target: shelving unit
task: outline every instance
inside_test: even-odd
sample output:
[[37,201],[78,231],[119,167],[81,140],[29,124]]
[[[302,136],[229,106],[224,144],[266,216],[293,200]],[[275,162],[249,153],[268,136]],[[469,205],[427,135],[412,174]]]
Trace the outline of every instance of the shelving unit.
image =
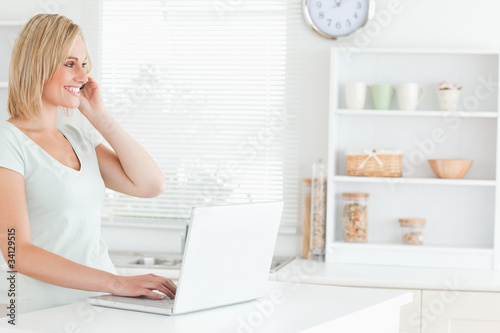
[[[500,269],[500,216],[499,212],[500,142],[498,137],[499,119],[498,114],[500,97],[497,84],[500,70],[498,50],[422,49],[360,49],[331,48],[328,164],[326,262],[431,267],[446,267],[488,269]],[[393,84],[395,88],[399,82],[418,82],[425,88],[424,98],[415,111],[398,111],[396,93],[389,110],[374,110],[370,97],[364,110],[346,110],[344,95],[345,82],[360,81],[369,84]],[[403,177],[397,178],[347,176],[345,150],[349,148],[362,149],[399,149],[403,151]],[[341,195],[345,192],[359,192],[370,193],[368,208],[368,241],[364,243],[351,243],[343,241]],[[426,161],[433,158],[465,158],[474,160],[473,165],[464,179],[437,179]],[[445,79],[459,82],[463,87],[459,112],[440,112],[434,89],[438,82]],[[424,245],[406,245],[401,243],[398,218],[417,217],[426,219]]]

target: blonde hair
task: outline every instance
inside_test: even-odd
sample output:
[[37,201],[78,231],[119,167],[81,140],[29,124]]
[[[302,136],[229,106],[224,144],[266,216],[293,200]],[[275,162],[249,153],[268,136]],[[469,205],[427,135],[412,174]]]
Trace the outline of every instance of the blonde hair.
[[[19,34],[13,47],[9,69],[8,88],[8,112],[13,119],[22,116],[32,119],[39,117],[42,111],[42,95],[44,84],[56,75],[62,64],[67,58],[77,37],[81,37],[88,51],[81,28],[66,17],[56,14],[37,14],[28,21]],[[91,64],[89,55],[87,50],[87,73],[91,71]]]

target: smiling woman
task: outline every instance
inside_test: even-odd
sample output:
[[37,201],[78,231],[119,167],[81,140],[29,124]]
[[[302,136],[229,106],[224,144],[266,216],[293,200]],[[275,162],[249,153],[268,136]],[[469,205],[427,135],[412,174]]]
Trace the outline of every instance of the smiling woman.
[[[97,292],[106,292],[118,295],[162,297],[152,290],[158,290],[170,297],[174,297],[176,288],[172,281],[152,274],[128,277],[118,276],[108,254],[108,250],[101,237],[100,230],[101,209],[105,187],[129,195],[141,197],[153,197],[163,192],[166,185],[164,176],[147,152],[114,121],[103,105],[99,85],[90,74],[90,61],[81,29],[66,17],[53,14],[40,14],[33,17],[21,31],[14,45],[9,72],[8,110],[11,117],[0,125],[0,248],[4,257],[18,273],[18,312],[27,312],[83,300]],[[60,107],[71,109],[78,108],[114,150],[106,148],[93,134],[70,125],[56,125],[57,114]],[[15,248],[9,245],[11,232],[15,232]]]

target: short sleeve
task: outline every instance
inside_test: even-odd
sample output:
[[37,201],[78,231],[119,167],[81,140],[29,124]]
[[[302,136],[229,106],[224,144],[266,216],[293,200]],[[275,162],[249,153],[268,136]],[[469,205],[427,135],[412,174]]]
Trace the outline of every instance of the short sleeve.
[[92,143],[94,147],[95,148],[104,141],[102,137],[94,127],[93,129],[93,127],[89,129],[88,134]]
[[104,141],[104,140],[100,133],[87,121],[84,124],[84,130],[87,134],[94,148],[95,148]]
[[17,136],[10,129],[0,126],[0,166],[17,172],[24,176],[24,164],[25,166],[21,144]]

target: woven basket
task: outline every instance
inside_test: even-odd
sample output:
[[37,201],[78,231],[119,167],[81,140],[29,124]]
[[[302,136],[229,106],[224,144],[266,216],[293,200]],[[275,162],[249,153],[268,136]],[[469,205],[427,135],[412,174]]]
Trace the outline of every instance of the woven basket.
[[402,152],[399,150],[380,149],[378,150],[349,150],[346,152],[347,158],[347,175],[350,176],[385,177],[402,177]]

